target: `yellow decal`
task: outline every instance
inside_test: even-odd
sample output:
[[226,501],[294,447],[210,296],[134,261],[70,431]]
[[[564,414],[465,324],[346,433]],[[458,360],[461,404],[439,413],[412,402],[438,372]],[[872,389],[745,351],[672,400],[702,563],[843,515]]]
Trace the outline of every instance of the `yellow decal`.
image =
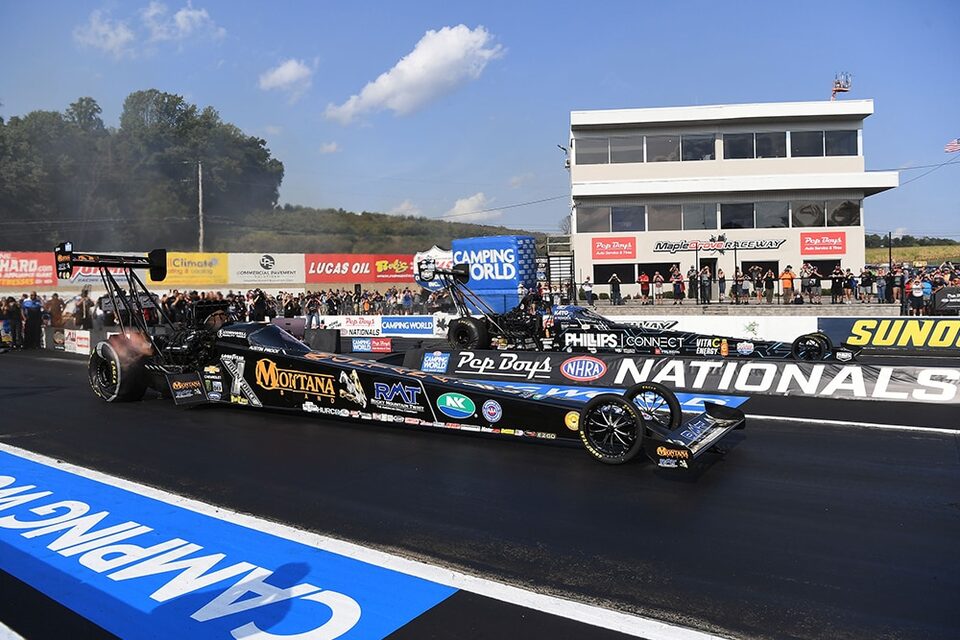
[[287,391],[300,393],[306,396],[315,396],[319,398],[326,398],[332,401],[335,397],[334,380],[332,375],[311,373],[293,370],[280,369],[274,361],[267,359],[258,360],[255,371],[256,384],[265,390],[279,390],[282,394]]

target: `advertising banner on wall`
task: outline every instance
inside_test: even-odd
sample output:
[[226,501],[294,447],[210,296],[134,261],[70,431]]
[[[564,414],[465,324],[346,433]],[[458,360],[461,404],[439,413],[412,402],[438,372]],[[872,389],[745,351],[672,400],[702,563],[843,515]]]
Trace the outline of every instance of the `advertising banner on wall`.
[[625,388],[644,381],[658,382],[671,388],[704,393],[793,396],[860,400],[905,401],[932,403],[960,403],[960,367],[916,367],[777,361],[739,361],[719,359],[689,359],[598,354],[572,354],[541,352],[466,351],[429,351],[418,354],[420,361],[407,363],[432,373],[445,373],[475,379],[534,381],[543,383]]
[[305,254],[304,259],[306,283],[391,283],[400,284],[413,283],[413,257],[409,254]]
[[628,236],[626,237],[596,237],[592,239],[592,259],[599,260],[627,259],[632,260],[636,258],[636,238]]
[[237,284],[258,285],[288,284],[305,282],[305,268],[303,254],[275,253],[230,253],[229,258],[229,282]]
[[228,253],[171,252],[167,252],[167,275],[165,281],[157,282],[149,278],[148,283],[162,286],[191,285],[201,287],[228,284]]
[[56,286],[56,271],[53,252],[50,252],[0,252],[0,287],[21,287],[26,288]]
[[933,293],[932,300],[933,313],[947,315],[956,315],[960,314],[960,287],[944,287]]
[[927,354],[956,355],[960,354],[960,318],[892,318],[888,317],[868,318],[844,317],[833,318],[825,317],[818,319],[819,330],[826,334],[837,344],[844,342],[853,347],[862,348],[866,351],[880,352],[885,351],[915,352]]
[[801,255],[842,255],[846,253],[846,233],[842,231],[835,232],[804,232],[800,234],[800,247]]

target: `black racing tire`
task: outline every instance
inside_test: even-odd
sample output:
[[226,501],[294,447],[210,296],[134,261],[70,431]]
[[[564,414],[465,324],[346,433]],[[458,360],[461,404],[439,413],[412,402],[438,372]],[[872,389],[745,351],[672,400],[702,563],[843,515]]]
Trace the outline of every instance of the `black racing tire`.
[[671,431],[676,429],[682,424],[682,412],[680,404],[675,393],[663,384],[652,382],[641,382],[627,389],[623,397],[633,403],[644,419],[649,424],[654,424]]
[[107,340],[99,343],[91,354],[88,365],[88,380],[93,391],[106,402],[127,402],[138,401],[142,399],[148,386],[148,379],[144,369],[142,357],[132,357],[122,358],[120,354],[131,350],[123,348],[122,341],[126,339],[119,336],[112,336]]
[[616,394],[600,394],[589,401],[579,414],[579,435],[588,453],[600,462],[612,465],[623,464],[633,459],[642,448],[645,428],[644,420],[633,403]]
[[831,350],[831,346],[828,338],[822,334],[815,333],[801,335],[793,341],[791,353],[794,359],[806,361],[822,361]]
[[454,348],[472,350],[488,348],[490,343],[489,334],[485,321],[474,317],[456,318],[450,323],[448,331],[448,341]]

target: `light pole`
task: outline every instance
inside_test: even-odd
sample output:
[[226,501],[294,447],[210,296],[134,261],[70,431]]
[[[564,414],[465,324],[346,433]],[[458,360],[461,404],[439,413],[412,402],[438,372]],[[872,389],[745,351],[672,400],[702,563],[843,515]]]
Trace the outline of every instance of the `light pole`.
[[198,159],[197,161],[198,177],[198,217],[199,227],[198,250],[201,254],[204,250],[204,230],[203,207],[203,202],[202,161]]

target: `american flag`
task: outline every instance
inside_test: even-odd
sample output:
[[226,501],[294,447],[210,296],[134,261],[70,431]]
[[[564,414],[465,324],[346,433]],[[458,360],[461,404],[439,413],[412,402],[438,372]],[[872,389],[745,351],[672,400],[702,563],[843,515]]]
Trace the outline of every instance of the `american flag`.
[[944,149],[947,153],[957,152],[960,151],[960,138],[949,141],[946,145]]

